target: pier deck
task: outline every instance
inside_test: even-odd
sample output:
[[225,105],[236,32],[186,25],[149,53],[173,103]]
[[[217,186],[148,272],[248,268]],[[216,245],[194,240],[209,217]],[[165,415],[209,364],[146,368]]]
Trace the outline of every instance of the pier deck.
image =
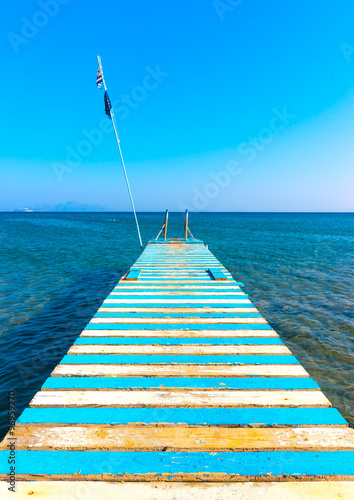
[[14,436],[7,435],[0,446],[0,496],[13,498],[6,482],[8,472],[9,443],[16,438],[16,495],[26,498],[33,493],[48,498],[99,498],[173,499],[290,498],[354,498],[354,432],[260,313],[230,274],[200,241],[151,241],[130,271],[116,286],[17,421]]

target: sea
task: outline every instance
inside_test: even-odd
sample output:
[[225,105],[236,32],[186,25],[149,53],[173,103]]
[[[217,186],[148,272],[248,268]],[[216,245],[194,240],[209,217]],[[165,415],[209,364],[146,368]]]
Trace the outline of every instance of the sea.
[[[195,238],[201,239],[237,280],[245,284],[244,290],[266,319],[344,417],[354,426],[354,220],[353,213],[189,213],[189,226]],[[140,247],[132,213],[0,213],[0,438],[8,429],[8,391],[15,391],[17,417],[22,412],[89,321],[112,288],[140,255]],[[164,213],[138,213],[144,245],[156,237],[164,221]],[[168,237],[183,237],[184,213],[169,213]]]

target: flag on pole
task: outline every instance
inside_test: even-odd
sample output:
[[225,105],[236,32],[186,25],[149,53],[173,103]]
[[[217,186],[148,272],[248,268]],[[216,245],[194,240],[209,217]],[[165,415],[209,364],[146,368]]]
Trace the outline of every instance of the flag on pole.
[[96,82],[98,87],[100,88],[103,86],[105,91],[104,95],[105,111],[106,115],[112,120],[112,123],[122,164],[123,169],[127,186],[132,208],[136,224],[141,248],[143,247],[140,232],[140,230],[131,191],[127,174],[118,136],[117,127],[115,122],[115,118],[110,100],[106,89],[107,89],[104,78],[100,55],[97,58],[99,65]]
[[100,65],[98,68],[96,82],[98,87],[101,88],[102,88],[102,84],[103,80],[101,72]]
[[111,118],[111,111],[112,107],[107,91],[106,90],[104,96],[105,108],[105,112],[107,116]]

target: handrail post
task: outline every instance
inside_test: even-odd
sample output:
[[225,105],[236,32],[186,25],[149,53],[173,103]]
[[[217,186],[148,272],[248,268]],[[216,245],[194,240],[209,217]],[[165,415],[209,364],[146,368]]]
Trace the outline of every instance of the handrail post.
[[185,220],[184,235],[184,239],[187,240],[188,238],[188,210],[186,210],[185,215]]
[[165,218],[164,229],[164,239],[165,241],[167,237],[167,233],[168,219],[168,210],[166,210]]

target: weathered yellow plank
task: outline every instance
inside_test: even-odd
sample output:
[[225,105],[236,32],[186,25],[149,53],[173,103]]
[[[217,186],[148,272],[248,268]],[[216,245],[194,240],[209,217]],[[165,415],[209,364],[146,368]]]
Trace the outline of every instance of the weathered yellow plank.
[[229,307],[227,308],[223,307],[215,308],[207,306],[205,307],[138,307],[101,307],[97,312],[115,312],[117,313],[122,312],[127,313],[131,312],[136,313],[163,313],[167,315],[169,313],[258,313],[259,311],[254,307]]
[[245,390],[241,391],[237,390],[193,391],[186,390],[176,392],[161,389],[146,391],[139,390],[129,391],[120,390],[110,391],[101,390],[73,391],[48,390],[38,392],[30,403],[30,407],[47,406],[70,406],[74,407],[83,406],[120,406],[139,407],[143,406],[160,407],[236,407],[249,406],[260,407],[264,406],[268,407],[277,406],[291,407],[296,406],[301,407],[316,406],[331,407],[330,403],[322,392],[309,390],[304,391],[296,390],[291,391],[277,390]]
[[134,298],[125,298],[105,299],[103,304],[116,303],[129,303],[133,304],[140,303],[151,304],[149,303],[174,304],[182,304],[186,303],[191,304],[229,304],[235,304],[236,307],[239,304],[251,304],[251,302],[248,298],[243,299],[243,298],[235,300],[236,299],[216,299],[218,298],[210,299],[195,299],[197,298],[179,299],[176,295],[176,298],[166,299],[153,298],[149,299],[143,299],[138,297]]
[[354,481],[322,481],[280,482],[195,482],[125,482],[85,481],[48,481],[17,481],[15,494],[8,491],[8,483],[4,481],[0,482],[0,497],[5,500],[23,500],[31,498],[35,499],[56,500],[76,499],[85,500],[99,499],[142,500],[261,500],[353,500]]
[[[354,449],[354,430],[349,428],[327,428],[323,427],[297,428],[246,428],[209,426],[205,427],[172,426],[159,427],[148,425],[140,426],[114,425],[36,426],[26,425],[16,425],[16,449],[36,449],[95,450],[180,451],[263,451],[284,450],[300,451],[349,450]],[[4,439],[0,449],[7,449],[7,443]]]
[[182,277],[178,279],[175,277],[169,277],[165,276],[165,277],[154,278],[147,276],[143,276],[141,281],[147,284],[158,284],[162,285],[171,284],[178,285],[185,284],[187,288],[191,284],[203,284],[208,285],[217,281],[210,278],[202,279],[198,279],[194,277]]
[[[226,291],[236,291],[240,292],[242,291],[240,287],[232,283],[226,284],[221,288],[220,285],[216,286],[211,283],[209,283],[207,287],[204,285],[192,285],[188,287],[188,291],[192,290],[201,291],[212,290],[219,291],[220,293]],[[132,291],[136,290],[143,291],[152,290],[152,291],[156,290],[161,291],[161,287],[157,285],[146,284],[146,285],[139,283],[129,283],[125,284],[120,284],[115,287],[112,291]],[[185,290],[186,287],[179,285],[166,285],[162,288],[167,291],[180,291]]]
[[[182,295],[189,295],[193,296],[195,295],[200,296],[204,296],[209,297],[207,296],[217,297],[217,293],[216,295],[214,290],[212,292],[200,290],[196,291],[184,291],[182,287],[179,291],[174,290],[168,291],[169,290],[159,291],[149,291],[149,295],[153,296],[164,295],[168,295],[172,297]],[[220,294],[224,296],[241,296],[246,295],[241,291],[232,291],[226,290],[219,288]],[[135,288],[134,291],[124,291],[124,296],[129,296],[146,295],[139,291],[135,291]],[[122,295],[121,289],[120,287],[113,290],[110,295]]]
[[155,292],[160,292],[163,290],[167,292],[179,292],[184,291],[199,292],[214,291],[215,293],[232,292],[244,293],[241,287],[232,281],[224,282],[222,286],[220,284],[216,287],[215,282],[205,281],[207,282],[188,285],[187,287],[182,284],[167,283],[163,286],[144,281],[132,282],[126,282],[119,284],[111,290],[112,292],[127,291],[127,292],[137,290],[145,291],[147,290]]
[[267,324],[266,320],[263,318],[241,318],[237,317],[227,318],[190,318],[178,317],[174,318],[168,317],[159,318],[137,317],[132,316],[130,317],[91,318],[90,324],[122,323],[163,324],[177,323],[186,324],[262,324]]
[[207,330],[209,329],[201,330],[186,329],[176,330],[165,330],[161,329],[157,330],[145,330],[141,329],[129,330],[87,330],[82,330],[81,337],[156,337],[177,338],[190,337],[188,338],[197,337],[219,337],[226,338],[249,337],[279,337],[277,333],[273,330],[248,330],[244,329],[234,330]]
[[89,364],[81,365],[59,364],[52,373],[52,376],[70,376],[135,377],[215,377],[271,376],[272,377],[308,377],[309,375],[301,365],[216,365],[212,366],[206,365],[146,365],[142,364],[134,365],[119,365]]
[[129,354],[174,355],[221,355],[258,354],[291,354],[291,351],[284,345],[179,345],[169,346],[147,345],[101,345],[97,344],[91,345],[74,345],[69,349],[68,354]]

